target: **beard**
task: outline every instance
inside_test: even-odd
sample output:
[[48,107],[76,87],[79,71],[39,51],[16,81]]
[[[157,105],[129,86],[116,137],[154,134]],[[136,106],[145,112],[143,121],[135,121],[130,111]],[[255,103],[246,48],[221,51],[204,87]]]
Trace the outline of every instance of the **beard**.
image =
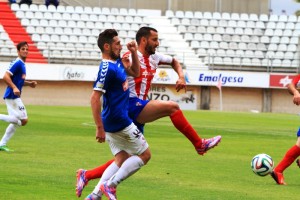
[[119,59],[120,58],[120,54],[118,55],[111,51],[110,53],[110,57],[115,60]]
[[151,46],[147,45],[145,49],[148,54],[150,55],[155,54],[155,48]]

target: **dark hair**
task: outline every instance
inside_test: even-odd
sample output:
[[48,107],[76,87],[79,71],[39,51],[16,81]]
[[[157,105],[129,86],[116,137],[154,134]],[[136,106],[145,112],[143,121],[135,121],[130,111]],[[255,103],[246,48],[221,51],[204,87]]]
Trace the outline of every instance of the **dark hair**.
[[142,27],[137,31],[136,36],[136,40],[138,45],[139,44],[142,37],[149,37],[151,33],[149,32],[153,31],[156,32],[158,31],[154,28],[150,27]]
[[16,46],[18,51],[20,51],[21,48],[26,45],[29,46],[27,42],[26,41],[23,41],[19,42]]
[[118,35],[117,31],[114,29],[107,29],[105,30],[99,34],[97,43],[99,48],[103,53],[104,48],[104,44],[106,43],[111,44],[113,42],[113,38]]

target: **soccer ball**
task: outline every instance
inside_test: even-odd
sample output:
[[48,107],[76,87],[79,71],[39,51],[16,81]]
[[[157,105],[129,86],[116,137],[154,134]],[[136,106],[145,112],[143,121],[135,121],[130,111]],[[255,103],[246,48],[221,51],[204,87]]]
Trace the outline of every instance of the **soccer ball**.
[[272,159],[269,155],[262,153],[263,154],[259,154],[255,156],[254,156],[251,162],[251,167],[253,172],[258,175],[261,176],[265,176],[271,173],[273,169],[274,163]]

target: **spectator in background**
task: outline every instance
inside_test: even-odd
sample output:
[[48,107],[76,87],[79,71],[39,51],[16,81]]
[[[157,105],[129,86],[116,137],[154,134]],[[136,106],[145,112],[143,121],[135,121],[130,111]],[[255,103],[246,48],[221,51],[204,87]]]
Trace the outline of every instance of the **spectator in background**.
[[9,2],[10,4],[17,3],[16,0],[9,0]]
[[22,0],[18,3],[21,5],[22,4],[27,4],[28,6],[32,4],[32,0]]
[[49,5],[54,5],[56,8],[59,4],[59,0],[45,0],[45,4],[48,8]]

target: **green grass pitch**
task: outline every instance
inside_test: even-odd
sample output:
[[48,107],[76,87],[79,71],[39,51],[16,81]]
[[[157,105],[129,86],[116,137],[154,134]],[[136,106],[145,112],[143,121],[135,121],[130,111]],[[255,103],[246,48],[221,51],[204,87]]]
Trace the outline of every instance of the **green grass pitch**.
[[[271,155],[276,165],[289,148],[295,143],[300,116],[291,114],[241,113],[202,111],[184,111],[187,118],[202,137],[210,137],[221,134],[223,138],[219,146],[211,150],[203,156],[197,155],[193,147],[185,137],[174,128],[168,117],[149,124],[145,127],[145,134],[152,152],[152,160],[137,173],[119,185],[117,194],[120,200],[197,200],[201,199],[210,200],[255,200],[259,199],[272,200],[287,199],[291,200],[298,199],[300,171],[294,163],[284,173],[287,186],[277,186],[270,176],[262,177],[257,176],[251,171],[250,162],[253,156],[259,153],[266,153]],[[111,153],[107,144],[100,144],[95,141],[95,130],[90,107],[27,106],[29,122],[26,126],[19,129],[8,144],[15,152],[10,153],[0,152],[0,199],[21,200],[32,200],[36,199],[51,200],[67,200],[78,199],[75,195],[76,170],[80,168],[91,169],[112,158]],[[82,195],[81,200],[92,191],[98,181],[94,180],[89,182]],[[1,138],[7,125],[5,122],[0,122]],[[6,113],[6,106],[0,105],[0,113]]]

